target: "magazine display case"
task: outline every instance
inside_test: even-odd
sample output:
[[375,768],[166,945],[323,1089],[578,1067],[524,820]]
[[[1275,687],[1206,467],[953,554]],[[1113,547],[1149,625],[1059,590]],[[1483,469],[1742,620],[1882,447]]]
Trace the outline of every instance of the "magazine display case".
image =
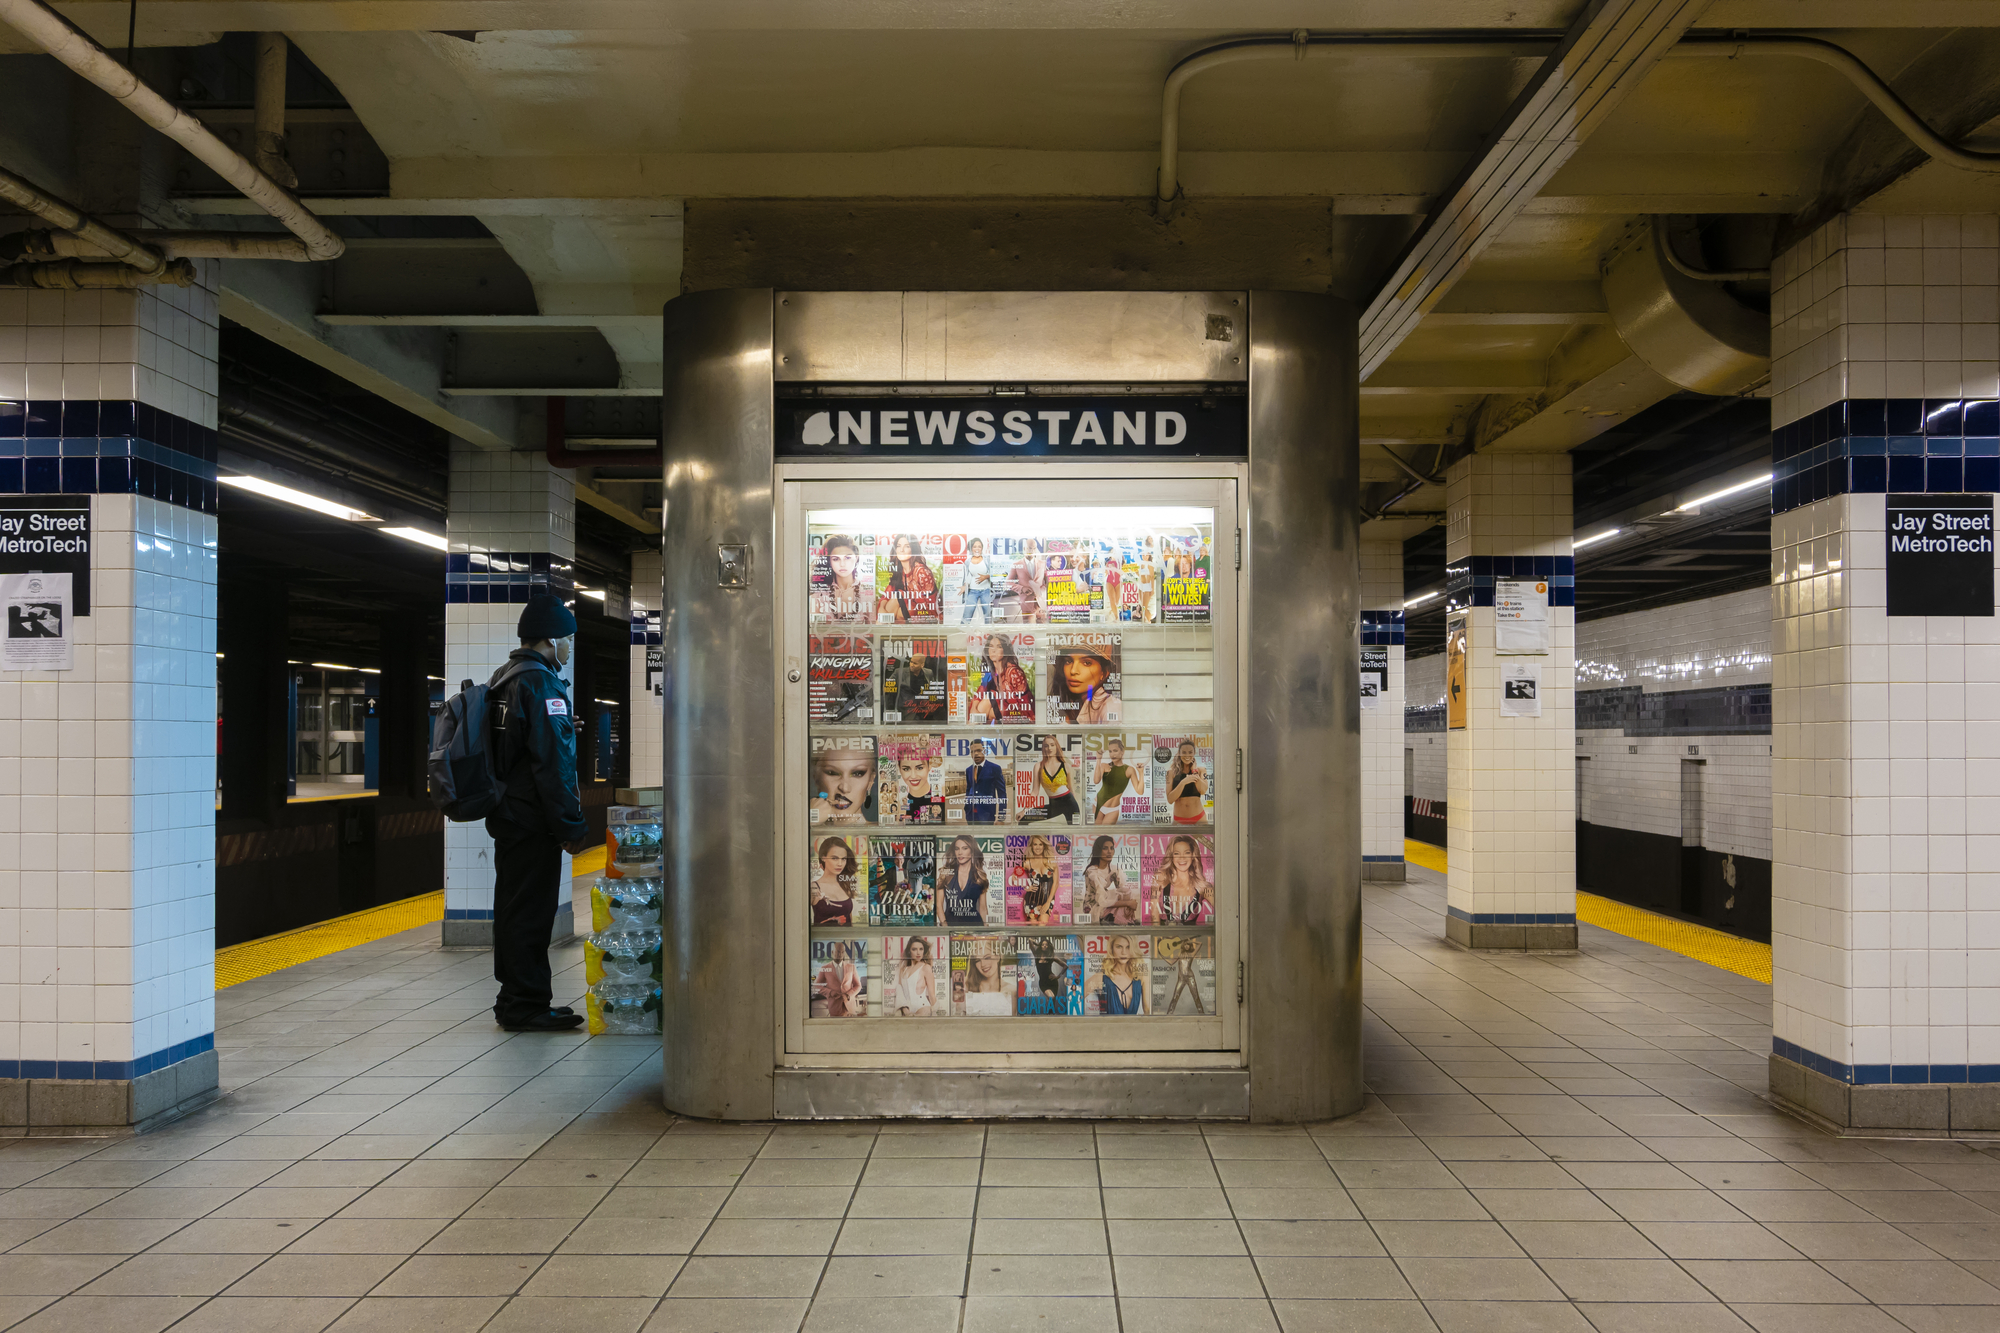
[[699,293],[667,306],[665,667],[667,688],[662,1000],[667,1106],[704,1117],[1144,1115],[1319,1119],[1360,1108],[1357,721],[1353,312],[1328,298],[1241,292],[1122,294],[789,293]]

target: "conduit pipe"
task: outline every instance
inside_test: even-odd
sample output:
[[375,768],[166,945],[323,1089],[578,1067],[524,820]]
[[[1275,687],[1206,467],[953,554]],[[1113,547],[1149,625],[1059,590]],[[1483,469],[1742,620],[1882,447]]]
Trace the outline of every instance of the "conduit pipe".
[[[1180,99],[1185,85],[1197,75],[1221,66],[1249,60],[1292,59],[1367,51],[1407,58],[1546,57],[1557,47],[1561,33],[1441,34],[1436,38],[1313,33],[1299,29],[1288,35],[1263,35],[1235,38],[1203,48],[1182,59],[1168,72],[1162,91],[1161,152],[1156,197],[1170,203],[1182,190],[1178,175]],[[2000,171],[2000,154],[1956,146],[1937,134],[1871,69],[1843,48],[1821,39],[1781,36],[1687,36],[1664,54],[1673,58],[1736,58],[1746,55],[1788,56],[1818,61],[1843,74],[1911,141],[1932,157],[1967,170]]]
[[253,129],[257,167],[287,189],[296,188],[297,178],[287,159],[285,125],[288,42],[284,34],[277,32],[259,32],[257,40],[253,109]]
[[[302,262],[310,259],[303,242],[291,236],[251,232],[164,231],[141,229],[129,233],[130,239],[155,248],[168,259],[189,258],[236,258]],[[0,262],[40,259],[46,257],[97,259],[118,258],[79,234],[30,229],[0,239]]]
[[312,260],[332,260],[344,253],[344,243],[287,190],[222,141],[196,119],[166,100],[40,0],[0,0],[0,18],[77,73],[123,104],[147,124],[174,140],[298,237]]
[[[41,190],[25,179],[0,169],[0,197],[86,242],[97,255],[119,261],[142,274],[158,274],[167,267],[167,256],[121,232],[97,221],[66,202]],[[50,249],[49,254],[64,254],[62,250]]]

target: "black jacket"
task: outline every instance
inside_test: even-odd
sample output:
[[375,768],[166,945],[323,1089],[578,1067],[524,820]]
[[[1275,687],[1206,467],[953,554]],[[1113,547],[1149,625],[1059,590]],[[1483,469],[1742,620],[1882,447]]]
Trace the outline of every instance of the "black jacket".
[[554,668],[534,649],[517,648],[493,679],[520,661],[534,664],[494,692],[493,738],[495,770],[504,783],[505,794],[493,817],[546,833],[561,841],[575,841],[589,836],[582,815],[577,774],[576,726],[572,705]]

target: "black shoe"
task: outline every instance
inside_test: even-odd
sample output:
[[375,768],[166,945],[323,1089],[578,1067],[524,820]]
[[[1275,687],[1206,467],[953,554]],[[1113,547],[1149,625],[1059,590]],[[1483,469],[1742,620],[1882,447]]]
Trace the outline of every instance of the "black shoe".
[[550,1012],[558,1015],[573,1016],[576,1012],[571,1006],[552,1006]]
[[559,1032],[572,1030],[584,1024],[583,1018],[573,1013],[563,1013],[551,1010],[544,1013],[510,1021],[502,1021],[500,1025],[509,1032]]

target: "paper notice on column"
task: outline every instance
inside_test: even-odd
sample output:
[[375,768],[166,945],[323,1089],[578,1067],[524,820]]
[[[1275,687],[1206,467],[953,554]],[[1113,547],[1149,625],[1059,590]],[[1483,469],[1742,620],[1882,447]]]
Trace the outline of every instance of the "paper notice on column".
[[1386,692],[1387,678],[1387,649],[1382,647],[1362,647],[1361,652],[1360,691],[1360,708],[1366,712],[1379,708],[1381,695]]
[[1506,663],[1501,668],[1501,695],[1499,712],[1501,717],[1540,717],[1542,713],[1540,694],[1542,671],[1540,664],[1524,663]]
[[1547,581],[1521,581],[1496,579],[1494,597],[1495,619],[1495,653],[1505,655],[1537,655],[1549,653],[1551,645],[1548,612]]
[[71,574],[65,572],[0,575],[0,602],[5,608],[4,638],[0,638],[0,669],[15,671],[65,671],[73,669]]

